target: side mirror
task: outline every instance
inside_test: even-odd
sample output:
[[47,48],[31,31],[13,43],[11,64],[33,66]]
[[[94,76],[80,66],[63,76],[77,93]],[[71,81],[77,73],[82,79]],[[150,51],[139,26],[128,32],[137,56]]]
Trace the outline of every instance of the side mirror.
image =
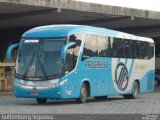
[[66,43],[68,44],[64,45],[61,51],[61,58],[63,62],[66,58],[66,52],[68,48],[76,44],[75,42],[69,42],[71,43]]
[[19,47],[19,43],[15,43],[17,44],[10,45],[7,50],[7,60],[11,61],[9,60],[11,60],[11,55],[12,51],[14,48],[18,48]]

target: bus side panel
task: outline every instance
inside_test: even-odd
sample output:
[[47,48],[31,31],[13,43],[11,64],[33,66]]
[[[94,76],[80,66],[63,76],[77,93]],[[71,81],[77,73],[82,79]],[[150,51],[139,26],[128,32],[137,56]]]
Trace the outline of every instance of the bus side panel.
[[[112,58],[104,58],[92,57],[80,62],[80,64],[78,66],[77,77],[78,75],[79,81],[80,81],[78,86],[82,84],[82,81],[87,80],[90,82],[90,92],[91,92],[90,96],[103,96],[112,95],[116,95],[120,94],[116,89],[114,85],[115,80],[113,80],[114,76],[112,73],[113,73],[113,68],[115,72],[115,69],[113,65],[114,59]],[[80,91],[80,89],[79,87],[77,91]],[[96,63],[99,62],[100,64]]]
[[92,63],[96,60],[95,59],[94,57],[90,57],[90,58],[80,61],[77,68],[78,84],[77,83],[79,93],[78,91],[79,96],[80,94],[80,92],[81,86],[84,81],[88,81],[90,85],[90,96],[97,96],[97,77],[98,73],[96,69],[95,69],[93,65],[95,63]]
[[98,57],[96,61],[99,61],[100,63],[99,67],[96,69],[98,74],[97,85],[97,95],[100,96],[106,96],[108,95],[110,91],[109,90],[109,80],[110,82],[112,78],[111,73],[111,60],[110,58],[100,57],[99,59]]
[[112,58],[112,81],[111,81],[113,85],[109,85],[111,86],[110,90],[112,94],[113,92],[113,95],[126,94],[130,94],[131,92],[131,90],[132,84],[131,84],[133,79],[132,78],[132,74],[134,67],[134,62],[136,62],[132,59],[122,58]]
[[155,64],[154,57],[150,59],[145,60],[147,59],[136,59],[135,61],[135,65],[133,71],[132,79],[134,80],[138,80],[140,84],[140,93],[149,92],[153,91],[154,89],[154,80],[155,68]]
[[154,56],[153,58],[148,60],[142,59],[133,59],[117,58],[113,58],[112,68],[112,72],[114,88],[110,88],[110,91],[114,89],[115,88],[118,93],[123,95],[124,94],[130,94],[132,93],[133,85],[134,81],[137,80],[139,81],[140,88],[140,92],[148,92],[153,91],[154,87],[154,67],[155,65],[154,60]]
[[78,77],[76,72],[74,71],[61,78],[61,81],[67,80],[67,82],[62,86],[60,87],[63,87],[63,92],[61,93],[65,99],[68,98],[77,98],[77,88],[78,90],[77,85],[78,81],[77,80]]
[[155,69],[155,58],[154,57],[148,60],[144,61],[141,68],[144,69],[144,74],[141,78],[140,84],[141,84],[140,88],[140,92],[142,93],[146,92],[150,92],[154,90],[154,83]]
[[150,92],[154,90],[154,74],[155,74],[154,70],[150,70],[152,71],[147,72],[140,81],[140,93],[149,92]]

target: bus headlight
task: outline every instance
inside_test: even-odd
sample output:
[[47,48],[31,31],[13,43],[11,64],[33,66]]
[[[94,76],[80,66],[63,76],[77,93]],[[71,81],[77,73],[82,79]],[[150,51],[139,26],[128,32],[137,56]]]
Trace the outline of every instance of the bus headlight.
[[50,86],[54,88],[57,87],[64,85],[67,81],[67,78],[66,80],[64,80],[60,82],[59,81],[53,82],[55,83]]
[[60,86],[64,85],[67,81],[67,79],[59,83]]

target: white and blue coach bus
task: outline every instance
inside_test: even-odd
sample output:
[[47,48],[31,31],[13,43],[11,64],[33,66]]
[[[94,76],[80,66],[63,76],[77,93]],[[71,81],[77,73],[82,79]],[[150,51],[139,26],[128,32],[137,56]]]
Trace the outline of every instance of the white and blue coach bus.
[[126,98],[137,98],[139,93],[150,92],[154,90],[155,59],[154,51],[154,43],[152,39],[143,37],[136,36],[108,29],[101,28],[82,25],[51,25],[47,26],[37,27],[25,32],[22,36],[20,43],[17,43],[10,46],[7,51],[7,57],[9,61],[11,57],[11,53],[14,48],[18,47],[18,52],[16,60],[14,90],[15,88],[15,96],[22,98],[36,98],[38,103],[45,103],[49,99],[76,99],[80,103],[86,102],[87,97],[103,98],[107,98],[107,96],[116,95],[122,95]]

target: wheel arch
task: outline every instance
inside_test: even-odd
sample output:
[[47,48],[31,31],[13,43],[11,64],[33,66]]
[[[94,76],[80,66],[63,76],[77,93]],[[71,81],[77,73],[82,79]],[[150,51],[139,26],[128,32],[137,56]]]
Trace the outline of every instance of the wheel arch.
[[[82,80],[80,89],[81,91],[82,84],[85,84],[87,88],[87,96],[89,97],[91,94],[91,88],[89,79],[86,79]],[[80,90],[79,92],[79,97],[80,95]]]
[[86,85],[87,89],[87,97],[91,96],[90,95],[91,90],[90,87],[90,82],[88,81],[84,81],[82,82]]
[[132,87],[133,88],[134,81],[135,82],[137,82],[139,87],[139,94],[140,92],[140,80],[139,79],[135,79],[133,82]]

